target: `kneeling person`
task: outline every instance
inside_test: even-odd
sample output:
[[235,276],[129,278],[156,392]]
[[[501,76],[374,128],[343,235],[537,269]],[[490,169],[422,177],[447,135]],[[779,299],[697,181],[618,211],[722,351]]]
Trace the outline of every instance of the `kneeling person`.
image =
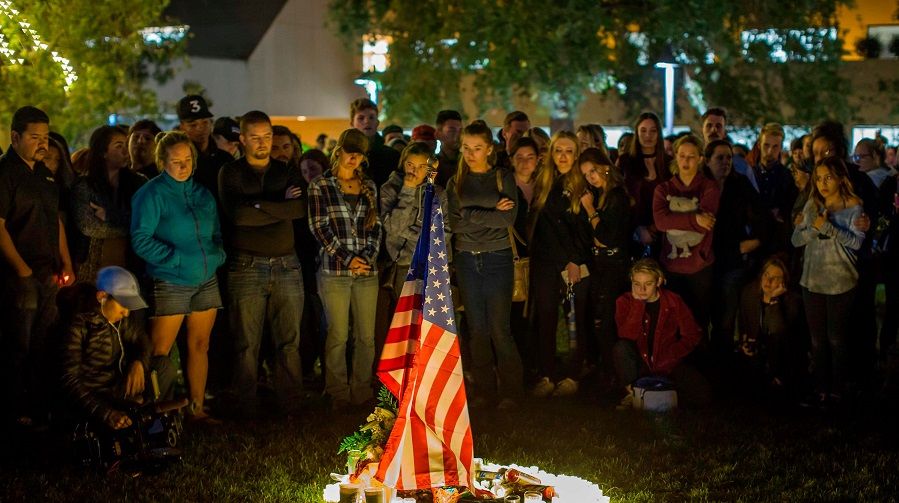
[[135,276],[124,268],[112,266],[101,269],[97,275],[97,304],[90,310],[76,315],[65,339],[63,362],[63,388],[78,407],[80,413],[102,422],[112,429],[121,429],[131,426],[131,420],[124,410],[129,402],[138,403],[143,401],[150,350],[149,339],[143,327],[128,317],[131,311],[147,308],[147,304],[141,296]]
[[683,361],[700,342],[702,332],[689,309],[680,296],[662,287],[665,275],[658,263],[651,259],[641,259],[633,265],[630,272],[632,291],[617,298],[615,316],[619,339],[615,346],[613,359],[619,382],[627,384],[624,390],[628,393],[621,405],[629,407],[632,396],[632,384],[638,377],[649,376],[667,377],[676,384],[680,401],[688,405],[706,405],[710,400],[709,385],[701,374]]

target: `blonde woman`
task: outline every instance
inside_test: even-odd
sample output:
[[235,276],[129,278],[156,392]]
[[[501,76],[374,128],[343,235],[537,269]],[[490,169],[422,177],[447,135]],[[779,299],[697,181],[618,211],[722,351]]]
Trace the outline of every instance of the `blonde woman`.
[[132,198],[131,227],[131,242],[134,252],[146,262],[147,273],[153,280],[154,309],[151,324],[152,354],[151,367],[160,374],[160,385],[165,395],[175,378],[168,356],[183,322],[187,323],[187,372],[191,413],[195,420],[215,423],[203,409],[208,367],[208,350],[211,333],[217,312],[222,306],[216,271],[224,262],[225,256],[216,203],[211,193],[194,179],[197,160],[197,151],[186,134],[178,131],[157,134],[156,162],[161,174],[142,186]]
[[[534,397],[544,397],[550,395],[571,395],[577,391],[581,365],[585,356],[585,343],[591,332],[589,305],[589,281],[581,276],[581,266],[590,262],[592,245],[592,233],[587,212],[582,208],[580,199],[587,190],[587,184],[578,166],[579,146],[577,137],[569,131],[561,131],[554,135],[542,168],[538,173],[532,204],[532,214],[536,216],[529,243],[534,335],[535,340],[532,348],[535,352],[538,380],[533,390]],[[556,333],[559,303],[569,287],[573,289],[577,319],[577,346],[571,358],[570,367],[566,372],[557,372],[555,364]],[[563,280],[562,272],[567,273],[568,283]]]
[[672,166],[675,176],[655,188],[653,200],[653,216],[657,229],[665,233],[662,243],[661,264],[667,272],[670,288],[679,294],[693,311],[694,316],[703,332],[708,329],[713,279],[713,233],[719,205],[720,191],[716,182],[703,174],[704,153],[702,140],[692,135],[685,135],[674,143],[675,161]]
[[[374,326],[379,284],[376,267],[376,260],[382,235],[382,226],[378,215],[375,183],[362,173],[369,145],[367,137],[358,129],[348,129],[343,132],[331,154],[331,168],[311,182],[308,189],[310,228],[321,246],[320,254],[321,266],[318,276],[319,289],[328,325],[325,347],[325,390],[330,396],[334,410],[344,410],[350,403],[361,404],[372,398],[372,369],[375,356]],[[352,314],[354,351],[351,370],[348,374],[346,355],[350,318]]]

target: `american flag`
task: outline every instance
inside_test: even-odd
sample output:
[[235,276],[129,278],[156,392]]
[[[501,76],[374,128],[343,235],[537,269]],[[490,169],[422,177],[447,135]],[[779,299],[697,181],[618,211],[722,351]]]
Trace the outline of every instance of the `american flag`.
[[399,400],[398,416],[380,461],[376,478],[388,486],[403,490],[448,486],[470,486],[470,472],[473,455],[473,444],[455,319],[449,283],[449,269],[444,230],[444,216],[430,183],[425,192],[424,208],[431,208],[424,216],[421,235],[400,297],[378,366],[378,377]]

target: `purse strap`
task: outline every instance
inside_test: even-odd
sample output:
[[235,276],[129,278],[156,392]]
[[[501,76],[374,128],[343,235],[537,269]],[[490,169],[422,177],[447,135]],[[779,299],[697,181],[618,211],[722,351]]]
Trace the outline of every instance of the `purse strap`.
[[[526,246],[527,244],[515,229],[514,226],[509,226],[508,231],[511,247],[513,254],[513,261],[517,263],[520,259],[516,243],[516,239],[524,245]],[[502,176],[501,170],[497,168],[496,173],[497,189],[501,195],[503,191]]]

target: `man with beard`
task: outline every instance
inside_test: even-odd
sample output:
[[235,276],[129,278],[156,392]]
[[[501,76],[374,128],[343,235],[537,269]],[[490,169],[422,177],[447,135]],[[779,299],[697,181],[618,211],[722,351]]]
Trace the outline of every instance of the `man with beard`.
[[148,119],[143,119],[134,123],[130,128],[128,132],[128,150],[130,158],[130,169],[143,175],[150,179],[156,176],[159,172],[155,160],[155,154],[156,144],[155,137],[161,130],[157,124],[153,121]]
[[299,170],[299,161],[302,154],[300,139],[286,126],[277,125],[273,127],[273,140],[271,153],[271,157],[287,164],[292,169]]
[[216,142],[212,137],[213,123],[212,119],[213,115],[209,110],[206,100],[200,95],[187,95],[179,101],[177,112],[180,120],[179,129],[187,134],[197,151],[196,169],[194,175],[195,179],[212,193],[216,200],[220,201],[218,191],[218,175],[221,168],[225,163],[232,161],[234,157],[228,153],[218,148]]
[[42,161],[48,152],[49,134],[49,118],[44,111],[27,105],[14,112],[11,127],[11,146],[0,160],[0,279],[4,287],[0,296],[3,302],[3,360],[4,406],[10,408],[5,415],[24,428],[46,421],[49,391],[47,367],[50,353],[47,347],[47,338],[50,328],[57,318],[56,297],[59,287],[74,284],[75,278],[60,213],[59,190],[53,175]]
[[292,221],[305,216],[306,206],[299,171],[290,169],[284,162],[271,158],[273,131],[269,117],[261,111],[252,111],[241,116],[240,139],[246,155],[224,166],[218,177],[224,215],[223,220],[229,231],[225,233],[229,261],[227,277],[229,310],[232,335],[235,339],[235,369],[233,377],[233,388],[241,413],[252,417],[256,412],[256,390],[259,353],[264,327],[268,321],[275,355],[274,385],[279,405],[288,412],[293,412],[300,398],[302,381],[298,348],[304,293],[300,264],[294,249],[294,233]]
[[[711,107],[704,112],[701,117],[703,138],[705,146],[715,140],[725,140],[730,141],[726,134],[727,118],[727,113],[725,109],[718,107]],[[743,157],[734,156],[733,161],[734,171],[747,177],[757,191],[759,189],[753,173],[748,164]]]

